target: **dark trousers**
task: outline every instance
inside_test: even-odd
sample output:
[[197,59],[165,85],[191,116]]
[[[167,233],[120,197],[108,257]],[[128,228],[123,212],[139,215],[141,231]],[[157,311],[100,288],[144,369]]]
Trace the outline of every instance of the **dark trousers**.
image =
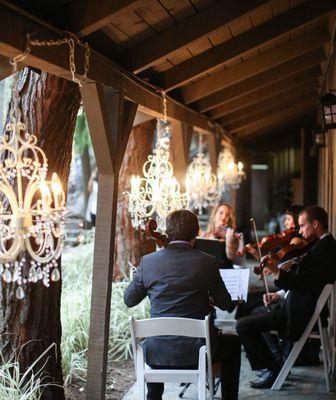
[[271,370],[277,370],[281,364],[282,360],[280,349],[278,355],[276,351],[278,346],[277,346],[269,332],[273,330],[278,330],[280,325],[281,312],[279,307],[274,307],[269,311],[264,307],[259,307],[253,311],[252,315],[244,317],[238,320],[236,330],[241,339],[243,344],[252,369],[257,370],[267,368]]
[[[218,338],[218,348],[216,353],[213,358],[216,361],[221,361],[221,392],[223,400],[238,400],[239,381],[241,357],[241,345],[239,337],[235,335],[220,335]],[[164,391],[164,383],[148,383],[147,386],[148,389],[147,400],[162,400],[162,396]],[[166,368],[162,366],[150,365],[151,368],[156,369],[196,369],[198,366],[189,366],[183,367],[179,366]]]

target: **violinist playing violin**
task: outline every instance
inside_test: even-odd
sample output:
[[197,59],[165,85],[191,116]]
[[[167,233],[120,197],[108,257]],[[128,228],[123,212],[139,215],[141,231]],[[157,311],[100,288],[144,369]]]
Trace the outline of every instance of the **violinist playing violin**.
[[251,366],[252,370],[265,370],[261,377],[250,384],[252,388],[270,388],[274,382],[283,364],[283,360],[277,359],[265,340],[264,333],[274,330],[278,331],[280,337],[293,341],[298,340],[302,334],[314,311],[318,297],[326,284],[333,283],[336,279],[335,259],[336,255],[336,242],[334,238],[328,231],[328,216],[325,210],[318,206],[310,206],[301,211],[299,215],[299,232],[307,242],[313,242],[313,244],[304,256],[299,258],[289,271],[279,269],[279,261],[275,253],[264,256],[262,261],[266,270],[274,276],[274,283],[278,288],[288,292],[282,300],[279,293],[264,296],[265,303],[268,307],[268,312],[256,313],[242,318],[237,321],[237,332],[241,339]]
[[[285,230],[283,233],[276,235],[276,234],[268,236],[261,241],[261,250],[266,252],[266,251],[274,249],[283,245],[287,243],[285,237],[288,237],[288,244],[297,244],[301,239],[299,232],[299,228],[298,221],[299,213],[305,208],[300,205],[292,205],[287,208],[285,212],[284,223]],[[247,244],[244,249],[255,258],[258,259],[259,257],[258,251],[256,245]]]
[[223,264],[222,268],[233,268],[233,262],[241,265],[242,261],[238,254],[239,249],[244,246],[242,233],[236,232],[236,218],[234,210],[228,203],[221,203],[214,207],[209,219],[207,230],[202,236],[209,239],[216,239],[225,242],[225,253],[223,256]]

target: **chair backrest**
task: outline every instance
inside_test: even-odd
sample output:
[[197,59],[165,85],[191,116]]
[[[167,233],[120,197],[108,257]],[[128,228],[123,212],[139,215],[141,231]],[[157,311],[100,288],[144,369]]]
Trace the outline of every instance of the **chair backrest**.
[[155,318],[140,320],[134,320],[132,316],[130,319],[131,331],[133,327],[134,337],[137,338],[143,338],[157,336],[170,335],[191,337],[206,338],[206,326],[208,317],[204,320],[199,320],[186,318],[168,317]]
[[134,361],[136,364],[136,356],[138,339],[148,337],[170,335],[192,337],[205,338],[207,353],[208,365],[211,365],[211,350],[210,339],[209,316],[206,316],[204,320],[200,320],[185,318],[171,317],[151,318],[153,319],[136,320],[132,317],[129,318],[131,334],[131,340],[133,351]]

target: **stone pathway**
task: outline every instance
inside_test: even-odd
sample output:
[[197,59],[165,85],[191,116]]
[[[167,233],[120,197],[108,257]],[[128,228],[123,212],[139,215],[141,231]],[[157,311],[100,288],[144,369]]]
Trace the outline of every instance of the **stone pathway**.
[[[323,364],[317,367],[309,367],[293,368],[290,376],[285,383],[281,392],[276,392],[269,390],[262,390],[250,389],[249,380],[255,379],[254,373],[252,372],[248,362],[243,354],[242,361],[239,398],[241,400],[299,400],[303,399],[308,400],[336,400],[336,393],[326,393],[326,389],[323,372]],[[179,388],[177,384],[167,384],[164,392],[163,400],[178,400]],[[191,385],[183,398],[186,400],[197,400],[197,391],[195,386]],[[135,384],[122,400],[137,400]],[[214,398],[220,399],[220,390]]]

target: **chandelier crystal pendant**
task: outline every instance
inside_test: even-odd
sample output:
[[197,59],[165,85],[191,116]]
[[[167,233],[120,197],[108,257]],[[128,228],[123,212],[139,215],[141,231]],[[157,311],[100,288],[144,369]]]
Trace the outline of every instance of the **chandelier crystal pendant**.
[[[15,74],[12,89],[13,105],[10,116],[10,121],[6,126],[5,131],[0,143],[0,274],[5,282],[17,285],[16,292],[16,297],[22,299],[25,295],[23,285],[42,281],[45,286],[49,287],[50,281],[58,281],[60,277],[57,260],[61,254],[63,248],[64,230],[65,197],[61,183],[56,173],[51,173],[51,180],[47,180],[48,172],[48,164],[46,156],[42,149],[37,146],[37,136],[28,133],[26,125],[22,122],[21,111],[19,107],[18,76],[14,59],[14,70]],[[31,258],[30,264],[26,266],[26,258]]]
[[155,215],[159,231],[165,232],[165,220],[169,213],[175,210],[188,207],[189,200],[187,193],[181,193],[180,183],[175,179],[174,174],[173,167],[169,160],[170,127],[167,121],[167,104],[165,95],[163,96],[164,112],[164,120],[157,120],[157,138],[155,147],[152,154],[150,154],[142,169],[143,177],[133,175],[131,178],[131,187],[130,192],[124,192],[128,198],[128,209],[131,215],[132,224],[134,228],[144,228],[146,221]]
[[218,184],[222,189],[223,192],[230,188],[237,189],[246,175],[243,170],[244,166],[242,162],[239,161],[237,164],[235,161],[233,155],[230,150],[225,148],[220,153],[218,159],[218,163],[217,174]]
[[217,184],[217,178],[215,174],[211,172],[211,164],[202,149],[202,135],[199,133],[199,141],[198,152],[187,169],[186,182],[187,192],[189,199],[189,208],[196,209],[199,214],[202,214],[202,211],[210,205],[215,205],[219,200],[221,194]]

